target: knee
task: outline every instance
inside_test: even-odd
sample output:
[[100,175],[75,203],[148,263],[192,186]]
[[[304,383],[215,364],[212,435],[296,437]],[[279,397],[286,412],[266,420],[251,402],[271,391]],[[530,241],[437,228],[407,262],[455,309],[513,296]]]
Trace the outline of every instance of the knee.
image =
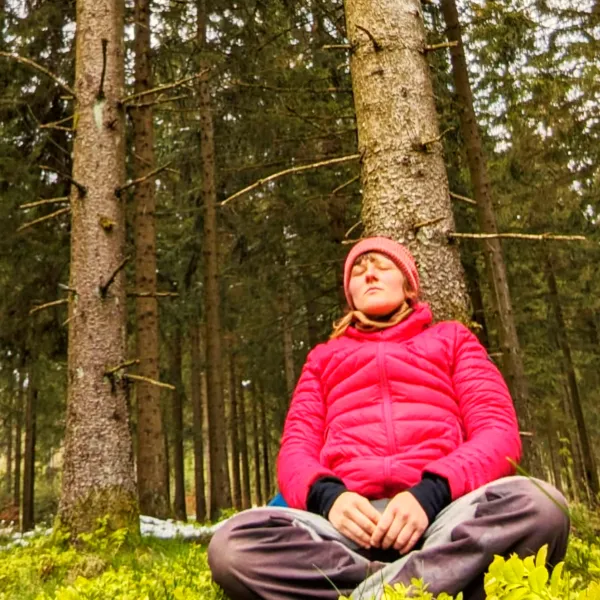
[[570,526],[570,521],[567,501],[561,493],[551,485],[543,481],[535,479],[522,478],[518,483],[519,494],[524,496],[528,504],[528,511],[532,517],[531,527],[536,533],[549,541],[567,536]]
[[214,581],[224,587],[233,575],[237,577],[244,566],[245,562],[242,557],[244,550],[248,546],[244,531],[248,531],[252,516],[246,512],[233,516],[221,526],[214,534],[209,544],[207,554],[208,562]]

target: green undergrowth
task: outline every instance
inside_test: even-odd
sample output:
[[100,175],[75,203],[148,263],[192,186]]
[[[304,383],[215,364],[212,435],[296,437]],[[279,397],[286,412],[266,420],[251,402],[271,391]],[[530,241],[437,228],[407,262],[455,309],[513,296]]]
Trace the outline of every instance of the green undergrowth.
[[77,545],[70,544],[67,536],[61,534],[33,539],[27,547],[10,549],[0,553],[0,600],[161,600],[165,599],[184,600],[225,600],[221,591],[212,583],[206,557],[206,547],[179,538],[167,540],[132,538],[125,529],[109,533],[101,522],[98,530],[93,534],[80,536]]
[[[28,546],[0,551],[0,600],[106,600],[110,599],[137,600],[227,600],[221,591],[212,583],[206,556],[206,547],[179,538],[167,540],[133,537],[125,530],[109,531],[106,522],[101,522],[94,534],[80,536],[76,544],[69,543],[68,535],[57,533],[50,537],[34,538]],[[546,549],[542,549],[537,556],[521,560],[515,556],[505,559],[497,556],[484,579],[487,600],[600,600],[600,541],[595,517],[586,512],[581,519],[574,519],[574,532],[565,561],[549,572],[545,567]],[[421,581],[413,581],[411,586],[398,585],[386,588],[383,600],[403,600],[409,598],[420,600],[433,600],[433,596]],[[442,593],[437,600],[462,600],[460,593],[456,598]]]

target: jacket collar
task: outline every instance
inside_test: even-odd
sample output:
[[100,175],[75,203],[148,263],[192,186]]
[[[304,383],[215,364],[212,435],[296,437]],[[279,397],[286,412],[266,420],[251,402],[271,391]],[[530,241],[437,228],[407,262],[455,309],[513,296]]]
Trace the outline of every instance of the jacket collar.
[[374,332],[364,332],[357,329],[352,326],[348,327],[344,335],[350,338],[367,341],[404,341],[413,337],[428,327],[432,321],[432,314],[428,304],[424,303],[418,303],[414,308],[413,312],[408,318],[394,326],[389,328]]

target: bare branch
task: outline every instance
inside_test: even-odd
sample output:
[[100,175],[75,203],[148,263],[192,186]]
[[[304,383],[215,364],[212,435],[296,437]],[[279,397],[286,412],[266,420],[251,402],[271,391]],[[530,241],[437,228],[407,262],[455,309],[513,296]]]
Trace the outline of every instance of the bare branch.
[[263,179],[260,179],[249,186],[235,193],[219,203],[222,206],[252,190],[274,180],[289,174],[295,173],[340,163],[347,162],[351,160],[355,160],[360,158],[360,154],[355,154],[301,166],[291,168],[271,175]]
[[360,179],[360,175],[357,175],[334,189],[330,194],[330,196],[333,196],[342,190],[356,181]]
[[116,268],[109,278],[106,283],[101,285],[99,289],[100,289],[100,293],[102,298],[106,297],[108,290],[110,286],[114,281],[119,272],[124,268],[130,259],[130,256],[126,256],[122,261]]
[[87,192],[86,187],[75,180],[68,174],[62,172],[52,167],[45,165],[39,165],[40,169],[49,171],[54,173],[68,181],[77,188],[81,196],[85,196]]
[[356,28],[366,33],[372,43],[374,48],[376,52],[379,52],[383,50],[383,46],[376,39],[370,31],[364,27],[360,25],[356,25]]
[[413,227],[414,230],[418,230],[424,227],[432,225],[437,223],[443,221],[445,217],[438,217],[436,218],[418,223],[416,223]]
[[427,53],[429,52],[447,48],[455,47],[459,44],[458,43],[457,41],[448,41],[450,42],[446,42],[430,45],[425,45],[424,48],[424,52]]
[[66,304],[70,301],[67,299],[62,299],[50,302],[40,305],[33,307],[29,312],[30,316],[37,312],[47,308],[60,305]]
[[43,205],[52,204],[69,203],[69,199],[68,195],[63,197],[59,197],[47,199],[42,199],[38,201],[23,204],[18,207],[21,209],[26,209],[35,207]]
[[30,227],[45,221],[70,212],[70,207],[65,207],[35,220],[24,224],[20,226],[17,230],[18,233]]
[[558,235],[550,233],[536,234],[508,233],[449,233],[447,237],[459,239],[495,239],[499,238],[512,239],[518,239],[538,241],[552,240],[559,241],[588,241],[586,237],[578,235]]
[[153,106],[167,103],[192,97],[190,94],[182,94],[184,95],[171,96],[164,98],[159,98],[155,100],[141,103],[135,103],[130,105],[131,108],[141,108]]
[[351,44],[331,44],[329,45],[323,45],[322,48],[323,50],[334,49],[340,49],[349,50],[353,49]]
[[209,72],[209,69],[205,69],[198,73],[179,80],[172,83],[159,86],[155,88],[137,93],[124,97],[121,101],[122,104],[129,104],[133,100],[152,94],[175,88],[205,75]]
[[345,238],[353,232],[358,226],[362,224],[362,220],[360,220],[351,226],[345,234],[344,236]]
[[413,150],[420,152],[427,152],[428,150],[427,146],[433,143],[438,142],[443,138],[446,134],[454,129],[453,127],[449,127],[437,136],[429,140],[422,141],[420,140],[413,142],[412,146]]
[[[73,115],[71,115],[57,121],[44,124],[40,124],[39,127],[40,129],[49,128],[55,128],[73,119]],[[73,130],[72,128],[68,128],[66,129]]]
[[54,74],[47,69],[35,62],[29,59],[16,54],[0,51],[0,55],[17,61],[23,64],[25,64],[41,72],[49,77],[53,80],[64,90],[71,96],[75,97],[75,92],[66,84],[59,79],[57,75]]
[[179,297],[179,293],[173,292],[144,292],[132,291],[127,293],[127,297],[139,297],[143,298],[148,297],[154,297],[158,298],[163,297]]
[[309,93],[313,94],[318,93],[330,93],[334,92],[343,93],[352,93],[352,88],[344,88],[330,87],[321,89],[307,88],[281,87],[250,83],[238,80],[234,80],[230,83],[234,86],[259,89],[269,91],[296,93]]
[[117,197],[121,196],[122,192],[129,188],[139,184],[157,175],[168,168],[172,161],[171,161],[147,173],[143,176],[127,183],[120,187],[115,190]]
[[119,371],[129,367],[135,365],[139,364],[139,359],[131,359],[120,364],[114,367],[107,369],[104,374],[106,376],[112,376]]
[[477,205],[476,201],[469,198],[450,191],[449,194],[451,198],[467,203],[473,205]]
[[126,373],[127,374],[123,374],[123,378],[135,381],[140,381],[171,390],[173,391],[176,390],[176,387],[170,384],[165,383],[143,376]]

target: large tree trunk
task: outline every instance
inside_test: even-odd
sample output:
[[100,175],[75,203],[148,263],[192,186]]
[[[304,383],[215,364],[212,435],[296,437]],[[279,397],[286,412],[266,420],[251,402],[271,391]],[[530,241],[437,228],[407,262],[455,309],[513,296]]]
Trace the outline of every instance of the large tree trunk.
[[558,289],[551,256],[549,254],[546,261],[546,277],[549,290],[549,298],[555,318],[557,338],[561,349],[563,361],[563,368],[567,380],[573,413],[581,446],[585,482],[591,493],[592,500],[598,498],[600,487],[597,469],[586,423],[584,418],[579,388],[576,375],[563,314],[558,293]]
[[358,146],[362,161],[363,210],[362,217],[366,235],[376,234],[387,235],[406,245],[413,251],[418,262],[424,297],[430,302],[436,319],[457,319],[464,322],[468,320],[465,285],[457,247],[449,245],[448,234],[454,230],[454,225],[428,63],[425,58],[426,42],[420,0],[345,0],[346,20],[349,40],[352,46],[351,67],[358,131]]
[[70,201],[72,214],[68,370],[68,398],[62,490],[59,512],[60,523],[73,534],[96,529],[98,518],[109,516],[109,527],[139,530],[139,522],[127,399],[127,381],[121,368],[126,358],[126,304],[124,267],[125,261],[125,204],[118,191],[124,180],[124,121],[122,103],[124,85],[123,0],[77,0],[76,95],[77,132],[74,142],[73,184]]
[[201,342],[200,325],[195,322],[190,327],[191,361],[190,371],[193,418],[194,458],[195,494],[196,522],[204,522],[207,517],[204,447],[204,438],[203,433],[204,419],[202,381],[202,363],[200,346]]
[[14,482],[13,505],[17,506],[21,506],[21,475],[22,453],[22,429],[24,406],[24,380],[25,372],[22,367],[19,371],[19,384],[17,392],[15,419],[15,449],[14,453],[15,457],[14,472]]
[[183,433],[183,406],[185,398],[185,392],[182,379],[182,337],[181,328],[177,325],[171,350],[171,380],[175,388],[172,395],[173,443],[173,466],[175,483],[174,504],[175,518],[182,521],[187,521],[185,493],[184,460]]
[[239,388],[239,396],[238,409],[240,428],[240,438],[239,442],[240,448],[241,474],[241,484],[242,508],[246,509],[251,507],[250,461],[249,457],[247,417],[246,404],[246,392],[244,387],[240,381]]
[[[156,294],[156,284],[155,181],[152,177],[138,183],[134,189],[135,218],[134,223],[135,269],[135,292],[145,294],[135,298],[138,375],[153,380],[159,380],[159,354],[158,311]],[[167,464],[163,442],[163,427],[159,387],[145,381],[137,381],[136,386],[137,424],[137,478],[140,509],[144,514],[165,519],[170,513],[167,482]],[[135,78],[134,93],[142,93],[152,88],[150,28],[151,7],[150,0],[135,0],[135,43]],[[133,179],[141,179],[155,168],[153,117],[152,106],[131,108],[133,127]]]
[[[206,338],[209,436],[210,442],[211,508],[210,518],[214,520],[219,516],[221,510],[231,506],[231,495],[228,471],[227,446],[227,437],[224,430],[225,412],[223,397],[221,333],[220,318],[220,303],[218,253],[218,240],[215,181],[216,177],[215,148],[211,101],[208,71],[199,80],[198,88],[199,98],[199,112],[201,132],[200,141],[200,150],[202,166],[202,195],[204,206],[204,290],[207,333]],[[207,13],[204,0],[198,0],[197,44],[203,53],[206,41],[206,25]],[[201,69],[206,69],[206,61],[201,58]]]
[[235,357],[233,352],[233,348],[230,348],[229,355],[229,382],[230,416],[229,423],[232,455],[231,458],[232,469],[231,473],[232,477],[232,495],[233,507],[239,510],[242,509],[242,497],[241,484],[240,461],[239,427],[238,400],[239,396],[235,368]]
[[34,517],[34,502],[35,468],[36,430],[36,408],[38,393],[35,383],[32,380],[32,374],[30,370],[29,376],[25,420],[25,447],[24,466],[23,489],[23,497],[21,515],[21,531],[27,531],[32,530],[35,524]]
[[[455,44],[451,49],[452,72],[456,93],[462,135],[466,148],[467,159],[476,207],[479,228],[481,232],[492,234],[498,233],[493,204],[491,183],[488,174],[487,165],[474,108],[458,13],[455,0],[442,0],[441,5],[447,28],[448,39]],[[528,385],[525,373],[519,339],[515,324],[505,263],[500,238],[482,240],[487,274],[491,292],[491,315],[498,332],[499,343],[503,358],[503,373],[512,395],[522,428],[532,432],[533,424],[528,397]],[[524,457],[526,466],[531,470],[537,465],[533,455],[534,437],[526,436],[524,440]]]

